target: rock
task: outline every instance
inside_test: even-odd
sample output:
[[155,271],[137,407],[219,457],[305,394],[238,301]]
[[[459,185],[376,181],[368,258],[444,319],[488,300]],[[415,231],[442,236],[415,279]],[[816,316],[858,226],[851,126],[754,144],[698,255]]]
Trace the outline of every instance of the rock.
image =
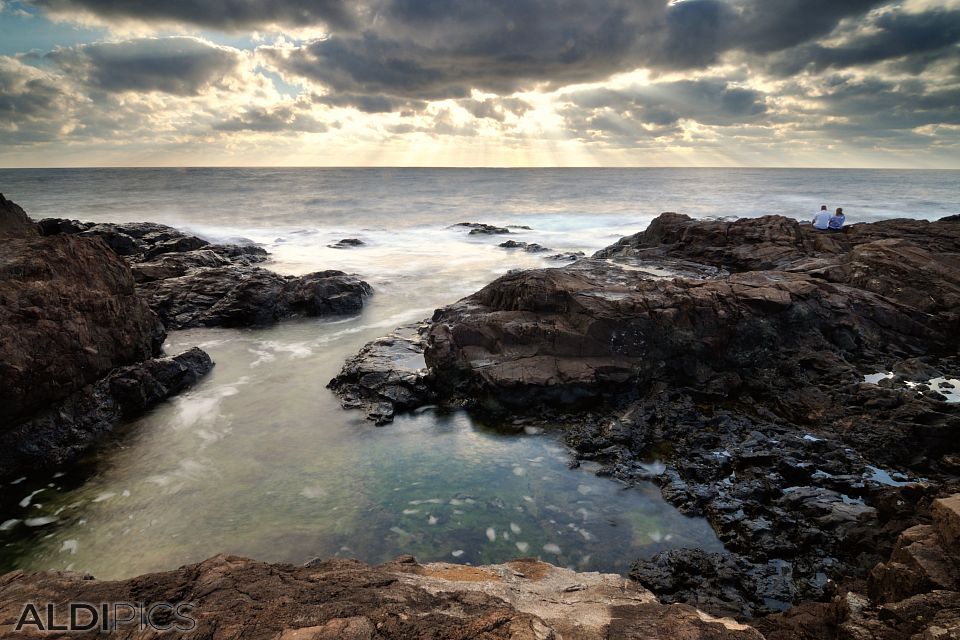
[[123,421],[138,416],[162,401],[192,386],[212,368],[213,364],[208,355],[197,347],[174,357],[157,358],[115,369],[98,381],[77,391],[63,401],[12,428],[0,432],[0,476],[7,477],[19,472],[32,472],[74,461],[82,454],[97,445]]
[[347,361],[340,372],[328,385],[340,399],[344,408],[359,408],[365,410],[369,419],[380,425],[391,423],[396,412],[414,408],[429,403],[434,395],[424,379],[426,373],[421,336],[422,324],[399,329],[390,335],[373,341],[364,346],[358,354]]
[[203,326],[261,326],[292,317],[333,315],[358,312],[372,289],[362,280],[338,271],[324,271],[297,277],[285,276],[254,266],[269,259],[267,251],[244,240],[235,244],[215,244],[165,225],[153,223],[94,224],[58,219],[41,220],[41,227],[46,235],[75,234],[100,237],[110,242],[116,252],[129,258],[138,285],[137,290],[169,329]]
[[555,254],[545,257],[549,260],[552,260],[560,262],[566,262],[575,261],[585,256],[585,252],[580,251],[574,252],[567,252]]
[[945,550],[953,557],[960,558],[960,493],[951,496],[935,500],[932,505],[931,512],[938,540]]
[[373,292],[370,286],[358,278],[339,271],[318,272],[299,277],[283,276],[258,267],[231,265],[191,270],[184,275],[142,282],[139,290],[167,327],[174,329],[203,326],[262,326],[287,318],[355,313],[361,309],[365,298]]
[[344,238],[333,244],[327,246],[331,248],[342,249],[363,246],[366,244],[361,240],[354,238]]
[[132,364],[159,354],[165,333],[156,316],[137,294],[130,268],[101,239],[71,236],[42,237],[36,236],[6,239],[0,245],[0,347],[0,404],[3,408],[0,432],[107,374],[113,368]]
[[0,193],[0,237],[31,237],[39,235],[39,230],[36,224],[31,220],[20,206],[11,201],[5,199],[2,193]]
[[552,250],[535,243],[520,242],[512,240],[509,240],[498,245],[499,247],[509,249],[522,249],[527,252],[532,253],[539,253],[551,251]]
[[[77,573],[57,572],[29,574],[19,571],[0,577],[0,635],[11,634],[26,602],[191,602],[192,636],[216,639],[234,637],[241,627],[250,637],[288,640],[357,638],[524,639],[576,638],[582,640],[614,638],[627,640],[656,637],[713,640],[763,640],[754,629],[729,620],[717,619],[689,607],[658,605],[650,593],[617,575],[579,574],[533,560],[477,567],[442,564],[420,565],[408,557],[374,568],[352,560],[334,559],[311,561],[306,567],[265,563],[223,555],[179,569],[120,581],[100,581]],[[154,637],[155,631],[133,625],[112,631],[120,638]],[[581,583],[585,588],[574,592],[564,590],[571,583]]]
[[453,227],[464,227],[470,229],[469,235],[495,235],[510,234],[510,229],[503,227],[499,227],[492,225],[481,223],[466,222],[453,225]]

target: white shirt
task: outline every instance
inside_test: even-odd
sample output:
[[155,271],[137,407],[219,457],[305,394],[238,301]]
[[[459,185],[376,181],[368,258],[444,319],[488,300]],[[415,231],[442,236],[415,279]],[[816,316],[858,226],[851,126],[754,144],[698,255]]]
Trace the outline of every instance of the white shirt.
[[829,223],[832,215],[829,211],[821,210],[816,213],[813,221],[813,225],[816,229],[823,230],[827,230],[829,227]]

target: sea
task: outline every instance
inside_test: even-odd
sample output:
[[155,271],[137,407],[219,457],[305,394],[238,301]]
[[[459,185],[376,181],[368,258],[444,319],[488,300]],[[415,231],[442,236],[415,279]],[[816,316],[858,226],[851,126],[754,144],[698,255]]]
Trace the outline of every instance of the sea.
[[[332,268],[362,275],[376,290],[362,314],[349,317],[295,320],[260,329],[199,329],[171,332],[164,349],[172,355],[198,344],[214,357],[216,369],[197,386],[122,428],[110,445],[76,464],[19,478],[0,488],[0,570],[70,569],[112,580],[172,568],[223,552],[294,564],[325,556],[351,557],[376,564],[407,553],[421,560],[484,564],[531,556],[580,570],[626,573],[633,560],[676,547],[723,548],[705,520],[681,514],[663,500],[652,477],[664,471],[661,461],[648,460],[651,481],[628,487],[596,474],[595,464],[571,468],[571,457],[558,430],[508,429],[485,424],[465,412],[429,407],[376,428],[358,412],[343,409],[325,385],[363,344],[400,326],[423,319],[512,269],[556,267],[550,253],[597,250],[644,228],[662,211],[676,211],[698,218],[780,214],[805,221],[822,205],[845,208],[848,224],[903,217],[933,220],[960,212],[960,171],[695,169],[471,169],[165,168],[161,169],[0,169],[0,191],[35,218],[58,217],[105,222],[148,221],[170,224],[214,241],[254,240],[272,253],[268,268],[291,275]],[[469,235],[460,221],[514,226],[510,236]],[[498,247],[507,237],[552,248],[543,255]],[[344,238],[360,238],[364,245],[343,250],[329,246]]]

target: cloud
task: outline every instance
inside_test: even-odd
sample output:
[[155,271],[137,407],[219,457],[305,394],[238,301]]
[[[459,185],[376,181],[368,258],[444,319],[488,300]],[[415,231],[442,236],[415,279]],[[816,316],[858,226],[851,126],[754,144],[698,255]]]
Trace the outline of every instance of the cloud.
[[291,103],[270,107],[248,107],[241,114],[215,124],[213,128],[218,131],[225,132],[293,133],[307,132],[312,133],[318,133],[328,131],[328,126],[314,118],[309,112],[310,103],[298,100]]
[[9,57],[0,57],[0,141],[10,144],[21,144],[54,139],[69,120],[70,97],[50,74]]
[[34,4],[59,17],[91,15],[107,21],[126,21],[174,23],[204,27],[233,32],[248,29],[254,29],[275,25],[295,27],[327,25],[337,28],[348,28],[354,24],[356,3],[349,0],[154,0],[143,2],[133,2],[129,0],[32,0]]
[[194,37],[176,36],[161,38],[142,38],[118,42],[98,43],[57,50],[47,54],[47,58],[55,63],[72,76],[83,79],[89,86],[109,92],[133,91],[138,92],[159,92],[182,96],[197,95],[212,85],[220,82],[235,71],[244,58],[243,53],[235,49],[219,46]]
[[566,104],[561,110],[566,128],[580,138],[609,142],[613,144],[630,144],[639,140],[662,137],[680,133],[679,123],[686,119],[710,126],[723,126],[755,122],[767,113],[766,96],[759,91],[733,86],[724,79],[707,78],[703,79],[655,83],[648,85],[636,85],[623,89],[602,88],[577,91],[560,95],[559,101]]
[[868,28],[847,38],[844,42],[835,46],[825,46],[815,43],[802,46],[778,57],[770,67],[775,73],[784,76],[793,75],[805,70],[817,73],[832,69],[839,69],[873,64],[889,60],[905,59],[904,69],[913,73],[919,73],[932,64],[948,59],[960,62],[960,51],[956,46],[960,41],[960,10],[936,9],[920,13],[908,13],[901,11],[883,13],[867,24]]

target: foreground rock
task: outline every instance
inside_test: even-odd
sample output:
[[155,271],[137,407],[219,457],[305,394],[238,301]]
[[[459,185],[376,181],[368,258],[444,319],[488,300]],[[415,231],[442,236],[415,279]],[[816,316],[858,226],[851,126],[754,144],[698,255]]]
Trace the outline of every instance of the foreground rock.
[[[670,601],[694,603],[719,614],[747,617],[769,613],[807,599],[826,598],[842,579],[862,576],[891,553],[898,534],[924,515],[940,489],[957,483],[960,470],[960,405],[926,384],[937,378],[960,378],[960,223],[905,220],[854,226],[841,233],[822,233],[781,216],[739,221],[700,221],[665,213],[647,230],[566,267],[511,273],[457,303],[436,312],[424,334],[426,399],[469,408],[497,421],[523,418],[546,427],[562,427],[578,458],[600,461],[603,473],[630,482],[653,480],[667,499],[686,514],[707,516],[729,553],[709,556],[694,550],[676,550],[635,566],[633,575]],[[895,372],[882,384],[865,383],[865,375]]]
[[[355,313],[361,310],[366,297],[372,294],[371,286],[357,277],[338,271],[322,271],[298,277],[281,275],[255,265],[269,259],[266,251],[248,241],[231,244],[215,244],[164,225],[152,223],[100,224],[62,219],[46,219],[39,223],[46,235],[72,234],[101,237],[118,253],[130,261],[138,286],[138,290],[169,330],[203,326],[262,326],[293,317],[333,315]],[[364,243],[355,239],[344,239],[339,244],[340,248]]]
[[[593,573],[580,574],[533,560],[519,560],[503,565],[473,567],[443,564],[419,565],[409,556],[377,567],[342,559],[316,560],[303,567],[267,564],[232,556],[217,556],[197,565],[123,581],[105,582],[72,573],[8,574],[0,578],[0,637],[60,637],[55,633],[40,633],[33,624],[25,633],[14,629],[26,602],[51,603],[63,607],[69,602],[193,603],[191,637],[219,639],[241,636],[255,640],[412,638],[545,640],[562,638],[623,640],[657,638],[762,640],[756,631],[728,620],[718,620],[685,606],[660,606],[649,592],[618,576]],[[118,638],[155,638],[153,630],[140,631],[136,625],[121,625],[110,634]],[[186,619],[157,621],[190,625]]]

